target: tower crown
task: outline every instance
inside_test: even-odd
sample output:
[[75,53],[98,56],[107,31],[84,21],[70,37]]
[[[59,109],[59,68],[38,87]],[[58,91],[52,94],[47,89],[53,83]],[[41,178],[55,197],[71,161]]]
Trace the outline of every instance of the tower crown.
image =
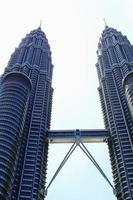
[[25,38],[24,37],[18,47],[19,48],[16,48],[13,54],[12,54],[7,67],[8,69],[11,68],[15,68],[17,65],[17,69],[15,70],[20,70],[25,64],[31,67],[36,66],[37,68],[48,72],[51,71],[52,66],[51,63],[51,54],[50,47],[48,43],[48,41],[44,32],[42,30],[40,25],[37,29],[33,30],[28,34],[27,34]]

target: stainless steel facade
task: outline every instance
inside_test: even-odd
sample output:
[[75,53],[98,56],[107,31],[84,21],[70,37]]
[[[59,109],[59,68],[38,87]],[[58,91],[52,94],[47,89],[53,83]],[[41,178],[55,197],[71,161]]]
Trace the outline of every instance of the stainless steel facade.
[[18,200],[44,199],[44,191],[46,175],[48,146],[47,137],[47,131],[50,127],[50,121],[53,90],[51,86],[53,66],[51,60],[51,54],[49,45],[45,35],[39,26],[39,28],[30,32],[22,41],[19,46],[12,55],[1,79],[0,102],[0,130],[3,135],[0,135],[0,143],[1,147],[0,160],[0,199],[5,200],[11,199]]
[[50,49],[47,39],[40,27],[30,32],[22,41],[19,46],[12,55],[6,68],[4,73],[1,78],[0,95],[0,199],[5,200],[43,200],[44,198],[47,165],[48,147],[48,142],[62,143],[69,142],[74,142],[76,137],[80,138],[84,142],[108,142],[111,163],[117,199],[120,200],[133,200],[133,121],[128,106],[122,83],[123,77],[126,83],[128,74],[131,74],[133,70],[133,48],[128,39],[115,29],[106,26],[99,41],[97,53],[98,60],[96,65],[99,79],[99,86],[98,90],[100,95],[101,102],[106,130],[60,130],[50,131],[50,123],[52,103],[52,98],[53,90],[51,86],[53,68]]
[[133,125],[132,120],[127,103],[122,83],[123,78],[130,72],[133,70],[133,47],[125,36],[120,32],[115,29],[106,26],[103,32],[99,41],[97,53],[98,59],[96,66],[98,74],[99,82],[99,86],[98,90],[100,95],[101,102],[104,119],[105,127],[110,133],[110,139],[108,143],[110,157],[113,175],[114,182],[116,190],[116,195],[118,200],[133,200]]

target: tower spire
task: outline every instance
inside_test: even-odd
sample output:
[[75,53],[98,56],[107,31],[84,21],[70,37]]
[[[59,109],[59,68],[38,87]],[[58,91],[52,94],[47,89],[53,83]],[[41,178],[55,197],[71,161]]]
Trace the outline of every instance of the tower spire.
[[42,24],[42,20],[40,20],[40,23],[38,28],[41,29]]
[[108,26],[106,22],[105,18],[103,19],[105,26],[105,28],[108,28]]

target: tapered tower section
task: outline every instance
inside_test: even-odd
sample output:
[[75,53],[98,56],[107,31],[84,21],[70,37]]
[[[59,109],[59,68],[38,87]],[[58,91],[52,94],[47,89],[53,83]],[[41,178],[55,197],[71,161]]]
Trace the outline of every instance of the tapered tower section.
[[[16,156],[12,153],[13,159],[7,156],[7,162],[15,163],[14,168],[10,174],[10,178],[11,180],[7,188],[6,184],[7,194],[6,199],[16,200],[19,199],[19,200],[44,199],[44,191],[46,175],[48,146],[47,137],[46,132],[50,127],[50,123],[52,100],[52,96],[53,90],[51,86],[52,78],[53,66],[51,60],[51,54],[50,49],[47,38],[39,26],[39,28],[30,32],[22,41],[19,46],[12,55],[2,77],[4,87],[9,78],[12,78],[8,74],[14,73],[15,74],[23,74],[21,78],[16,80],[21,83],[19,83],[14,86],[16,82],[8,85],[8,91],[12,84],[13,86],[14,94],[12,92],[10,96],[13,100],[14,103],[17,99],[14,95],[18,95],[19,101],[18,99],[18,103],[21,107],[24,97],[26,100],[26,95],[28,96],[27,99],[24,117],[24,120],[22,117],[22,112],[18,117],[19,110],[16,109],[17,105],[13,106],[14,112],[14,116],[19,118],[15,120],[21,120],[21,128],[14,132],[12,137],[16,137],[14,140],[14,145],[18,146],[15,140],[19,142],[19,148],[15,148]],[[30,93],[24,93],[23,84],[26,85],[26,79],[31,83]],[[1,89],[0,93],[3,94],[3,90],[5,91],[4,96],[7,90]],[[12,117],[9,112],[9,118]],[[22,80],[25,75],[25,80]],[[1,98],[0,100],[0,107],[1,105]],[[8,77],[5,79],[6,75]],[[10,104],[12,103],[10,100]],[[21,97],[20,92],[22,95]],[[1,165],[0,168],[1,171]]]
[[127,38],[115,29],[106,26],[103,32],[99,42],[97,51],[98,61],[96,65],[98,74],[99,82],[99,88],[98,88],[100,96],[105,125],[106,129],[108,129],[110,133],[110,139],[108,143],[111,162],[114,181],[117,194],[116,195],[118,200],[133,200],[133,126],[131,117],[125,96],[124,91],[122,84],[122,80],[127,74],[133,70],[133,47],[127,39]]

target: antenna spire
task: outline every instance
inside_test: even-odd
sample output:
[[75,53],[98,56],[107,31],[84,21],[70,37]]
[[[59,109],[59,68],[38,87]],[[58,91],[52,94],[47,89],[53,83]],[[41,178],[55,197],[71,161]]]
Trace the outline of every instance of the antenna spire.
[[105,28],[108,28],[105,18],[103,19],[105,26]]
[[39,29],[41,29],[42,24],[42,20],[40,20]]

